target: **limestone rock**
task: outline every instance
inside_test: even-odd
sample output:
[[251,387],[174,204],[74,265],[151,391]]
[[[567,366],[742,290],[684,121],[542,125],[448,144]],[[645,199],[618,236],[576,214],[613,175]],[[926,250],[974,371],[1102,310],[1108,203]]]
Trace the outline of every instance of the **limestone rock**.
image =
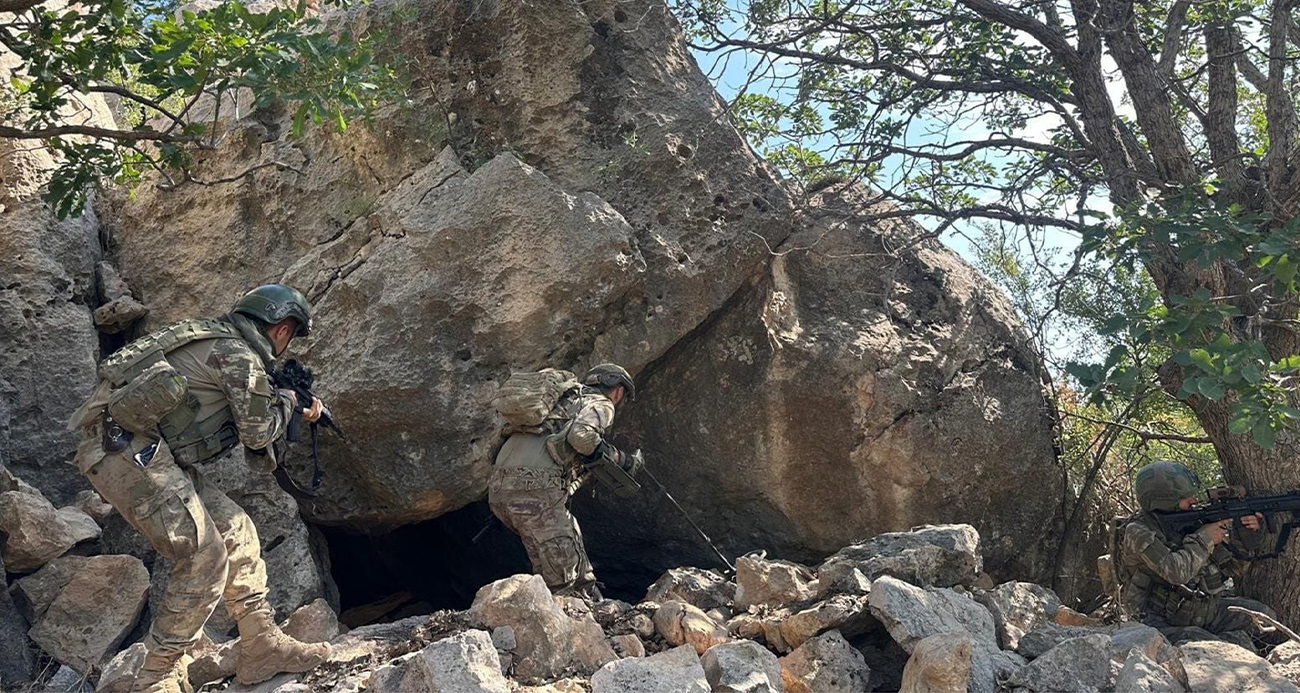
[[606,664],[591,677],[591,693],[710,693],[710,687],[698,656],[693,647],[685,645],[648,657],[623,659]]
[[1114,690],[1118,693],[1185,693],[1186,688],[1165,669],[1140,651],[1134,650],[1129,653],[1115,681]]
[[1014,581],[1005,583],[989,591],[977,592],[975,598],[988,609],[994,618],[1000,645],[1005,650],[1016,650],[1021,637],[1041,624],[1052,622],[1061,605],[1058,596],[1049,589],[1032,583]]
[[17,580],[11,588],[11,592],[20,611],[29,623],[36,623],[76,574],[82,573],[89,558],[75,555],[67,555],[53,560],[34,573]]
[[1100,619],[1084,614],[1078,612],[1066,606],[1061,606],[1057,611],[1054,620],[1058,625],[1069,627],[1090,627],[1095,628],[1104,626],[1105,622]]
[[735,604],[738,609],[746,609],[752,606],[780,606],[807,601],[817,594],[813,573],[806,567],[792,562],[744,556],[736,559],[736,583]]
[[993,618],[986,609],[969,597],[944,588],[921,588],[890,577],[882,577],[873,583],[870,599],[871,611],[886,628],[895,641],[910,653],[920,641],[929,636],[945,633],[967,632],[972,638],[972,670],[969,687],[972,693],[993,693],[999,679],[1008,676],[1024,662],[1017,655],[999,650]]
[[869,597],[865,595],[851,595],[841,594],[817,603],[810,608],[799,611],[780,621],[779,625],[781,645],[779,649],[786,651],[798,647],[814,636],[832,629],[837,630],[846,636],[851,637],[861,633],[872,620],[869,605]]
[[737,588],[736,584],[726,579],[715,571],[689,567],[668,569],[649,589],[643,601],[663,602],[673,600],[691,604],[707,612],[711,609],[730,606],[735,601]]
[[318,599],[301,607],[291,615],[282,628],[285,633],[300,641],[309,643],[330,641],[338,635],[340,628],[337,615],[324,599]]
[[195,688],[233,676],[236,671],[238,654],[237,650],[238,640],[234,639],[226,642],[217,644],[209,642],[201,646],[194,654],[194,659],[188,668],[189,683]]
[[900,693],[966,693],[972,669],[972,641],[967,633],[954,632],[937,634],[924,638],[915,645],[903,672]]
[[653,617],[656,630],[670,646],[674,647],[686,644],[693,646],[700,655],[715,645],[726,642],[730,639],[726,628],[714,621],[702,611],[693,605],[675,601],[669,601],[662,604]]
[[73,666],[83,673],[101,665],[136,624],[143,609],[149,586],[149,573],[138,559],[128,556],[95,556],[88,559],[84,566],[67,584],[30,632],[32,639],[45,651],[63,663]]
[[3,547],[3,554],[7,570],[14,573],[27,573],[35,570],[51,560],[60,556],[77,543],[79,533],[59,516],[54,506],[42,497],[19,491],[0,492],[0,531],[7,534],[8,538]]
[[488,632],[480,630],[470,630],[432,643],[406,662],[403,674],[396,686],[387,688],[396,693],[510,693],[510,685],[501,672],[501,664]]
[[1274,671],[1266,660],[1245,649],[1233,644],[1217,640],[1189,642],[1178,647],[1183,654],[1185,668],[1187,673],[1189,693],[1209,693],[1221,691],[1233,691],[1237,693],[1296,693],[1298,687]]
[[1269,653],[1268,660],[1275,672],[1300,686],[1300,642],[1289,640]]
[[611,643],[615,651],[620,658],[638,657],[642,657],[646,656],[646,651],[641,638],[634,633],[623,634],[612,636]]
[[588,673],[617,658],[600,627],[589,615],[584,619],[575,619],[566,614],[553,598],[541,577],[534,575],[518,575],[489,584],[479,590],[468,613],[471,619],[489,629],[509,626],[514,630],[517,644],[513,652],[515,676],[522,680],[537,678],[555,678],[570,669]]
[[1065,641],[1099,633],[1108,633],[1113,631],[1114,627],[1102,628],[1096,628],[1076,626],[1069,627],[1051,623],[1041,625],[1020,638],[1016,652],[1020,655],[1031,660],[1040,656]]
[[95,326],[102,332],[109,334],[115,334],[123,331],[130,327],[134,322],[148,315],[149,309],[131,296],[121,296],[95,309],[92,315]]
[[91,685],[86,676],[69,666],[63,664],[46,683],[44,690],[50,693],[94,693],[95,688]]
[[128,693],[146,654],[146,646],[142,643],[136,643],[118,653],[104,666],[99,679],[96,693]]
[[867,541],[843,548],[824,561],[817,571],[820,582],[831,584],[844,580],[855,568],[871,580],[884,574],[921,587],[935,586],[971,585],[982,570],[979,533],[969,525],[927,525],[905,532],[881,534]]
[[850,645],[838,631],[831,631],[810,640],[780,660],[785,690],[789,693],[869,693],[870,670],[861,654]]
[[108,503],[93,489],[87,489],[78,493],[73,500],[73,505],[89,516],[101,527],[116,510]]
[[1067,640],[1018,670],[1010,679],[1010,684],[1013,688],[1020,687],[1036,693],[1095,693],[1109,687],[1111,674],[1111,640],[1104,634],[1094,634],[1084,637]]
[[66,506],[57,510],[56,515],[66,526],[75,543],[97,539],[101,536],[102,530],[96,521],[86,512],[75,506]]
[[1118,628],[1111,633],[1112,660],[1121,664],[1127,662],[1134,650],[1162,667],[1181,687],[1187,684],[1187,674],[1183,665],[1183,658],[1179,649],[1171,644],[1157,629],[1141,624],[1134,623]]
[[700,660],[713,693],[781,693],[784,689],[781,665],[777,657],[765,648],[753,642],[736,642],[716,645],[705,652]]

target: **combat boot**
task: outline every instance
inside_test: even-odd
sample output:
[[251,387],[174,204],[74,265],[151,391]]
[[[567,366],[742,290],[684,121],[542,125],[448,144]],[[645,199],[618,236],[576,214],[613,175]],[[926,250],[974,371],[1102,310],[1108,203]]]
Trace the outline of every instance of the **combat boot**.
[[274,623],[269,612],[258,611],[248,614],[238,622],[240,637],[237,649],[236,680],[241,684],[250,685],[265,681],[280,673],[300,673],[310,670],[326,660],[331,652],[328,643],[303,643],[285,634]]
[[192,658],[186,655],[166,655],[148,651],[132,683],[130,693],[192,693],[193,690],[188,680],[188,665]]

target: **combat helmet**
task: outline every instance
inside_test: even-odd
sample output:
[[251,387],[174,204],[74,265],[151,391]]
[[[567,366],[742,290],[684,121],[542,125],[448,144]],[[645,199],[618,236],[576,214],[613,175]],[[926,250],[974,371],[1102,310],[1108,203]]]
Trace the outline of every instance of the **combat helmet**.
[[311,328],[311,308],[305,296],[294,288],[284,284],[266,284],[253,289],[235,302],[232,312],[246,315],[269,325],[273,325],[292,316],[297,322],[296,337],[304,337],[309,335]]
[[633,399],[635,392],[635,388],[633,380],[627,370],[616,364],[606,363],[597,365],[591,368],[582,379],[582,384],[584,385],[609,389],[622,385],[625,389],[628,399]]
[[1177,510],[1179,501],[1184,498],[1197,496],[1202,485],[1193,471],[1181,464],[1166,460],[1158,460],[1139,469],[1135,478],[1135,488],[1139,504],[1143,511],[1164,511]]

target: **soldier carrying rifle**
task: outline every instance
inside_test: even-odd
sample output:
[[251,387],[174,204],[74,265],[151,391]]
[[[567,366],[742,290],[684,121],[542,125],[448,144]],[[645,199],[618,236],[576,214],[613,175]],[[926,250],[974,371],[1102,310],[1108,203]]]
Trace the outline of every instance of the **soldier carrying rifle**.
[[245,511],[201,475],[197,465],[216,459],[240,443],[266,465],[275,466],[274,446],[297,421],[316,422],[324,407],[318,398],[300,402],[292,390],[273,388],[267,371],[295,337],[307,336],[311,328],[311,308],[301,293],[283,284],[258,286],[237,301],[229,314],[213,320],[185,320],[138,339],[101,362],[99,386],[70,422],[83,433],[75,462],[99,493],[173,565],[163,597],[153,608],[153,620],[146,640],[147,654],[131,689],[133,693],[176,693],[189,690],[186,662],[216,604],[221,600],[238,626],[237,679],[246,685],[263,681],[280,672],[303,672],[323,662],[329,654],[328,644],[306,644],[289,637],[276,626],[267,596],[267,576],[255,527]]

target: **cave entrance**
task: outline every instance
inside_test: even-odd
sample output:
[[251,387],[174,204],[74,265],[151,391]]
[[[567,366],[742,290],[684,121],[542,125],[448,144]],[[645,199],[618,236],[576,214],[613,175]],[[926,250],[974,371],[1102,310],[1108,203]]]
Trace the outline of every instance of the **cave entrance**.
[[[486,501],[479,501],[431,520],[403,526],[384,533],[367,534],[336,527],[318,526],[328,544],[331,572],[339,592],[341,621],[349,627],[391,621],[444,609],[461,610],[469,607],[479,587],[514,574],[531,572],[527,556],[517,536],[494,519]],[[591,557],[606,596],[637,601],[644,596],[646,588],[662,571],[662,567],[643,565],[625,554],[617,558],[598,551]]]

